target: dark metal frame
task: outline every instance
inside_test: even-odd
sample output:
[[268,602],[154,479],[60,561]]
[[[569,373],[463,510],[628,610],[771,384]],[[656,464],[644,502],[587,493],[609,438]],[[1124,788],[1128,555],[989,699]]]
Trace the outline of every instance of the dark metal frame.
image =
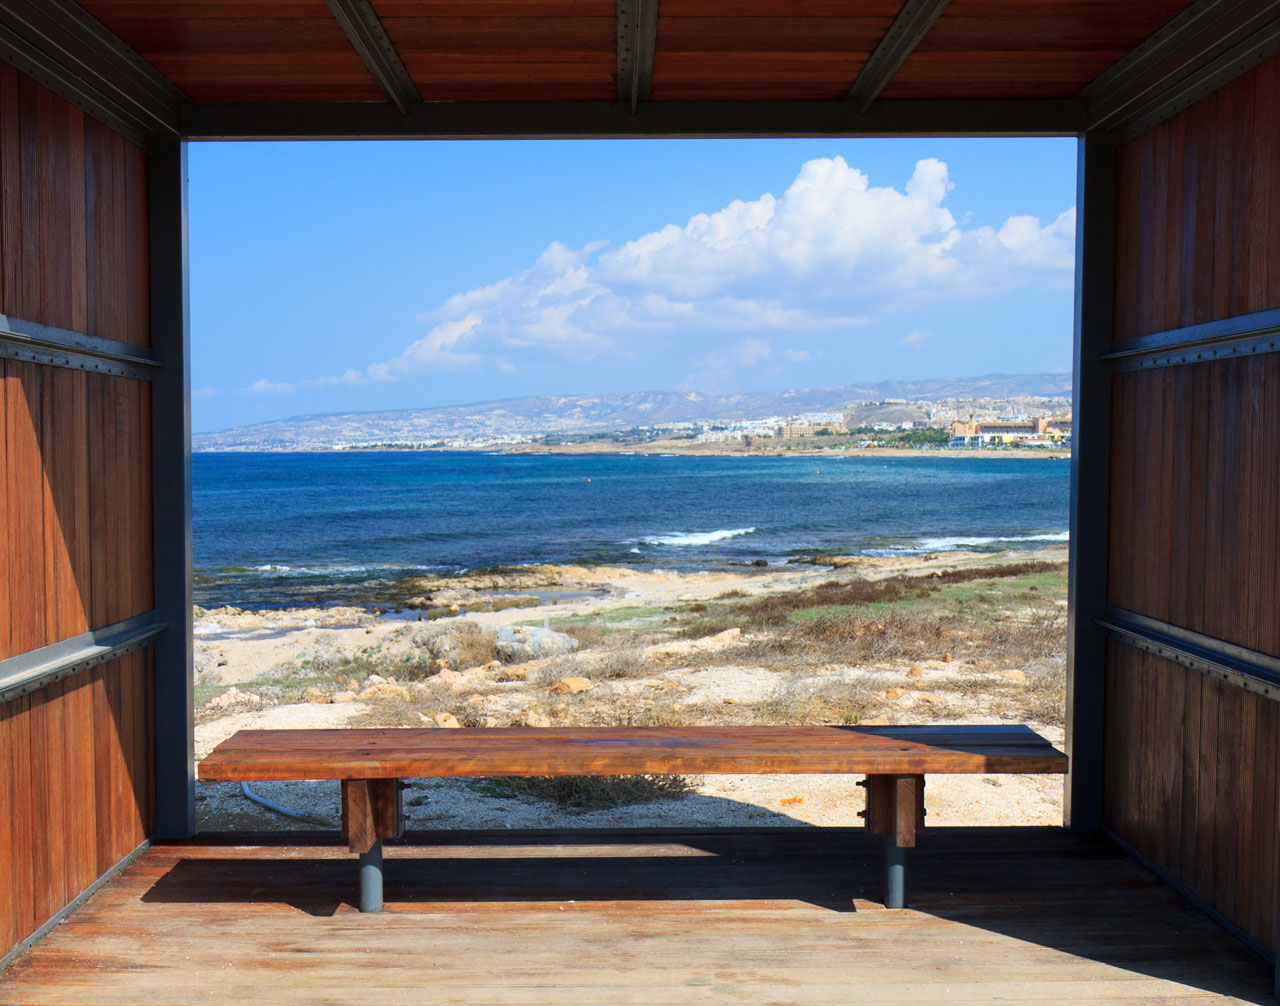
[[650,101],[657,37],[659,0],[616,0],[617,99],[628,106],[633,114],[638,110],[639,103]]
[[417,104],[403,117],[391,105],[366,103],[202,103],[185,105],[180,123],[183,137],[190,140],[380,139],[741,138],[1041,136],[1078,136],[1084,129],[1085,104],[1074,99],[1030,100],[958,100],[880,101],[861,113],[853,103],[841,101],[681,101],[640,103],[634,115],[626,104],[614,101],[518,102],[426,102]]
[[131,140],[144,145],[154,135],[177,135],[179,110],[187,97],[172,83],[72,0],[0,0],[0,58],[4,59]]
[[402,114],[407,114],[410,105],[420,100],[419,94],[397,51],[368,0],[326,0],[327,5],[371,75]]
[[169,627],[155,645],[155,741],[157,836],[186,837],[195,832],[194,800],[193,585],[191,501],[190,378],[187,225],[187,161],[185,141],[175,139],[152,145],[149,161],[149,192],[151,327],[153,351],[165,367],[152,383],[152,450],[154,561],[154,588],[157,611]]
[[951,0],[905,0],[896,18],[862,68],[846,97],[861,111],[866,111],[885,89],[933,27]]
[[1199,0],[1096,78],[1077,95],[1089,103],[1088,129],[1114,131],[1123,139],[1131,138],[1178,113],[1280,50],[1280,3],[1275,0]]
[[1080,140],[1078,170],[1074,372],[1068,597],[1066,746],[1071,762],[1066,788],[1065,817],[1070,828],[1090,832],[1101,826],[1103,775],[1103,719],[1105,644],[1095,621],[1103,614],[1107,595],[1109,524],[1111,382],[1109,369],[1099,357],[1110,348],[1113,332],[1117,145],[1113,137],[1091,133]]

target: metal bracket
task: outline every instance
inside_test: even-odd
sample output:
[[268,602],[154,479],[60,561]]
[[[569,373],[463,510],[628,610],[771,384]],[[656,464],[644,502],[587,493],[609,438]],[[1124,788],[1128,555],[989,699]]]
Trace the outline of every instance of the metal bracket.
[[1120,608],[1109,607],[1105,617],[1098,619],[1097,624],[1106,635],[1128,645],[1271,700],[1280,702],[1280,660],[1275,657]]
[[148,350],[121,342],[0,315],[0,357],[45,365],[142,380],[151,380],[163,366]]
[[168,627],[153,611],[142,615],[98,629],[22,654],[0,661],[0,704],[36,691],[57,681],[110,661],[146,646]]

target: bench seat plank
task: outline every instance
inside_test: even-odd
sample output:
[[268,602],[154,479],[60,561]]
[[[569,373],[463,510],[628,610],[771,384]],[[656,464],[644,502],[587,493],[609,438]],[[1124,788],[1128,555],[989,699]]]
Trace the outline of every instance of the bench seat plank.
[[242,730],[218,745],[200,764],[199,775],[204,781],[262,781],[287,780],[661,774],[781,774],[1066,773],[1067,757],[1024,725],[932,725],[871,727],[797,726],[558,728]]

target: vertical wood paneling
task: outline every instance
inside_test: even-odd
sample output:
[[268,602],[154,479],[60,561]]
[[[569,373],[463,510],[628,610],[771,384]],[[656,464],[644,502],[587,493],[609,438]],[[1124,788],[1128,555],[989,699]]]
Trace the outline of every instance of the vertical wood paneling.
[[[152,609],[151,559],[150,387],[143,382],[0,359],[0,660]],[[144,650],[0,706],[0,955],[23,940],[147,837],[154,822],[153,672],[150,652]],[[143,345],[149,342],[147,154],[7,65],[0,64],[0,310],[10,316]]]
[[1271,947],[1275,932],[1277,828],[1275,791],[1280,755],[1276,745],[1280,705],[1115,641],[1108,648],[1105,733],[1108,743],[1104,812],[1106,825],[1173,874],[1262,945]]
[[1109,600],[1115,605],[1280,657],[1280,563],[1277,559],[1277,499],[1280,495],[1280,461],[1271,441],[1280,425],[1280,353],[1121,374],[1114,379]]
[[[1111,604],[1280,658],[1280,454],[1275,445],[1280,423],[1280,355],[1269,354],[1118,374],[1113,382],[1109,600]],[[1274,946],[1280,809],[1280,704],[1115,643],[1107,651],[1105,823],[1268,948]],[[1121,148],[1118,159],[1114,333],[1121,340],[1280,307],[1280,57],[1273,58]]]
[[0,899],[0,954],[20,942],[146,838],[153,828],[154,814],[151,802],[153,743],[149,713],[152,678],[149,652],[139,651],[0,707],[0,852],[0,880],[5,897]]
[[10,360],[5,367],[5,437],[6,443],[5,492],[8,499],[8,521],[4,531],[8,540],[8,564],[2,575],[8,575],[10,604],[7,614],[10,622],[8,655],[25,652],[47,644],[46,605],[46,575],[43,536],[44,485],[41,434],[41,370],[34,365]]
[[1117,180],[1117,246],[1115,338],[1120,340],[1257,311],[1280,308],[1280,126],[1280,57],[1273,57],[1187,110],[1130,142],[1120,152]]

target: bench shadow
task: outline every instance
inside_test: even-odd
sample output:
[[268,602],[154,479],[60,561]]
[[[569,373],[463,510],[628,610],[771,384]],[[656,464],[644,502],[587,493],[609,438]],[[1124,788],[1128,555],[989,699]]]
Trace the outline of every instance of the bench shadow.
[[[410,842],[388,846],[385,875],[388,910],[401,913],[409,906],[488,903],[801,901],[865,927],[884,923],[880,840],[860,829],[763,829],[706,833],[672,832],[418,834]],[[909,861],[908,890],[909,910],[1117,968],[1253,1003],[1272,1003],[1270,967],[1108,840],[1077,837],[1059,828],[940,828],[924,834]],[[174,904],[278,903],[319,918],[352,910],[357,893],[356,859],[339,846],[294,859],[300,849],[280,835],[280,856],[258,849],[252,858],[228,858],[212,845],[193,843],[143,895],[143,902]]]

